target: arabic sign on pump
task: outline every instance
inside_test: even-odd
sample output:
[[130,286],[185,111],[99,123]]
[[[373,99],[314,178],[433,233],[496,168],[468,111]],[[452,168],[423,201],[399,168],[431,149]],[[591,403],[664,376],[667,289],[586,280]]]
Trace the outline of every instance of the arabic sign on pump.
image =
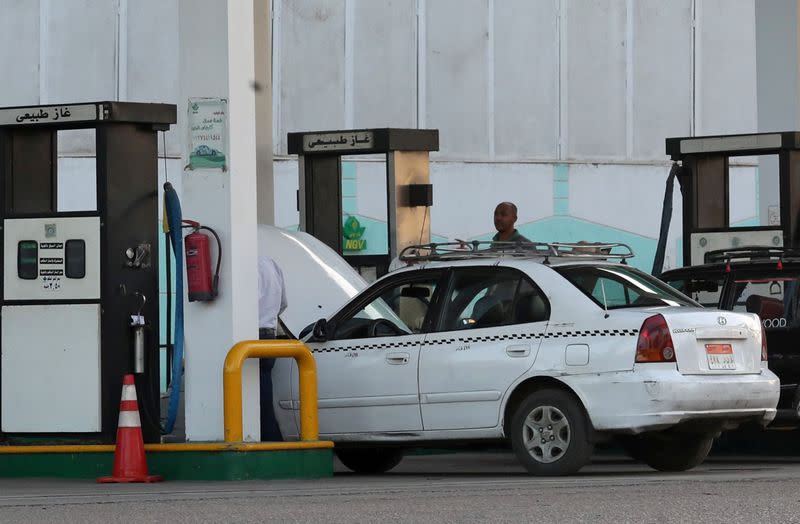
[[[14,108],[0,110],[0,125],[17,125],[51,123],[83,121],[93,121],[98,120],[98,112],[96,104],[82,104],[78,105],[58,105],[50,107],[46,106]],[[102,112],[99,117],[102,118]]]
[[328,151],[341,151],[364,150],[372,149],[374,147],[373,134],[369,131],[357,131],[353,132],[338,132],[318,134],[309,134],[304,136],[303,149],[305,152]]

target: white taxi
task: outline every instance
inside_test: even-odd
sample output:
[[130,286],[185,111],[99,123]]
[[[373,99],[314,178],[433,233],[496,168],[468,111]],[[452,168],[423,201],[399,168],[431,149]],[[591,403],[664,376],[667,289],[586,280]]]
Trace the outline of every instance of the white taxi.
[[[339,296],[354,295],[346,304],[301,333],[317,363],[320,438],[334,440],[337,455],[347,467],[358,472],[385,472],[400,462],[404,448],[455,445],[480,441],[509,441],[521,464],[533,475],[560,475],[576,472],[589,461],[595,442],[617,437],[631,455],[660,470],[680,472],[703,462],[717,434],[745,422],[769,423],[775,416],[780,382],[766,366],[766,344],[757,315],[703,308],[662,282],[623,263],[633,253],[624,245],[531,244],[514,246],[467,244],[422,246],[405,252],[406,268],[391,273],[365,289],[355,274],[347,274],[333,252],[308,235],[281,233],[303,249],[333,281]],[[291,303],[282,320],[295,335],[313,312],[334,309],[313,296],[324,295],[273,238],[271,253],[286,274]],[[290,440],[299,438],[298,372],[293,360],[280,359],[273,370],[275,410],[283,435]],[[303,286],[307,299],[292,312],[292,286]]]

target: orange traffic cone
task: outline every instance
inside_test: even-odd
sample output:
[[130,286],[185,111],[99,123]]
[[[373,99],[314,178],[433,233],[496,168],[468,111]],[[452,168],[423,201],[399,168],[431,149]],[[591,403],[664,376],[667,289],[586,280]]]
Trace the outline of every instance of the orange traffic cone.
[[164,479],[159,475],[149,475],[146,460],[134,378],[132,374],[126,374],[123,380],[122,393],[112,476],[98,478],[97,483],[159,482]]

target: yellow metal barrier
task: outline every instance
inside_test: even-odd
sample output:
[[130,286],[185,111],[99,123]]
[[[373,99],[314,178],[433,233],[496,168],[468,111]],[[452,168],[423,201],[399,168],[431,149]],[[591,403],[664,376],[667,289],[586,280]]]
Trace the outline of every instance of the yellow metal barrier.
[[317,395],[316,365],[311,351],[302,342],[294,340],[262,340],[258,341],[242,341],[233,346],[226,356],[223,372],[224,428],[224,442],[241,442],[243,438],[242,409],[242,388],[241,367],[247,358],[294,358],[297,363],[299,371],[300,405],[300,436],[302,441],[317,441],[319,436],[317,416],[318,412]]

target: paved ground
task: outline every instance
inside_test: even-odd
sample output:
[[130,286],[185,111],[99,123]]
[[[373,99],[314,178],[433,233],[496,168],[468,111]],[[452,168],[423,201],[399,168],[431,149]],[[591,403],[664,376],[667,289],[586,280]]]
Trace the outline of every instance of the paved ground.
[[375,477],[352,475],[339,466],[335,478],[314,481],[188,482],[168,482],[152,485],[96,485],[88,481],[0,480],[0,522],[86,523],[117,522],[386,522],[633,522],[638,523],[661,522],[800,522],[800,459],[768,459],[716,458],[687,474],[662,474],[627,460],[601,457],[574,478],[532,478],[523,473],[509,453],[461,453],[443,455],[409,457],[392,473]]

